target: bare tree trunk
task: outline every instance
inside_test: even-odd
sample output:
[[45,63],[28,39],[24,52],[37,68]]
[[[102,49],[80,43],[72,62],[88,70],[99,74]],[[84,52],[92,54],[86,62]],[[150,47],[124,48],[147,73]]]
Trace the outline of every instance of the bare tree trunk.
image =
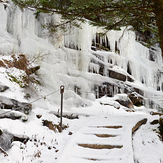
[[156,21],[159,33],[160,43],[160,45],[162,53],[162,59],[163,57],[163,0],[153,0],[154,2],[154,12],[156,15]]

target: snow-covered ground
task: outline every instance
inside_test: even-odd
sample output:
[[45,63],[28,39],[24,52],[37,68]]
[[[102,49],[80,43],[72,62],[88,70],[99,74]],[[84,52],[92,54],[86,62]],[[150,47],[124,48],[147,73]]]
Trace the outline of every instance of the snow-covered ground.
[[[120,163],[118,162],[129,163],[135,162],[144,163],[159,163],[163,161],[163,144],[160,140],[157,132],[158,130],[158,124],[154,125],[149,124],[154,120],[160,117],[150,115],[147,108],[141,107],[137,112],[125,112],[123,105],[117,110],[113,104],[113,106],[105,105],[101,105],[101,102],[113,103],[113,99],[105,97],[97,100],[89,107],[71,108],[70,111],[71,114],[78,115],[79,119],[71,119],[63,118],[63,124],[69,126],[59,134],[58,130],[54,131],[50,129],[42,124],[43,120],[47,120],[59,125],[60,119],[53,114],[56,106],[50,108],[45,104],[41,107],[34,107],[31,113],[27,115],[28,121],[23,123],[22,119],[18,120],[13,120],[5,118],[0,120],[0,130],[6,130],[15,135],[24,135],[30,139],[25,143],[14,141],[11,148],[7,152],[9,156],[5,156],[1,152],[0,157],[2,163],[27,163],[31,162],[38,163],[49,163],[56,162],[60,163],[64,162],[68,163],[79,162],[83,163],[88,162],[105,162]],[[135,123],[147,117],[147,123],[143,125],[132,135],[132,128],[137,124]],[[85,144],[106,145],[106,146],[101,149],[95,149],[78,146],[81,144]],[[107,145],[115,146],[120,146],[120,148],[116,147],[112,149],[108,149]],[[99,134],[106,135],[112,135],[102,137],[98,136]],[[37,118],[37,115],[41,115],[41,118]]]

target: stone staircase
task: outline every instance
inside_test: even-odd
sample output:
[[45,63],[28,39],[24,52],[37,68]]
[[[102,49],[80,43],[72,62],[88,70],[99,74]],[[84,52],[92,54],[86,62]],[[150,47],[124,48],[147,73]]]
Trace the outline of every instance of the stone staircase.
[[[111,116],[104,117],[98,118],[99,117],[93,118],[88,122],[86,126],[84,126],[77,131],[77,132],[73,134],[71,138],[67,143],[61,155],[58,159],[57,163],[63,163],[61,162],[72,163],[77,163],[75,162],[82,163],[92,162],[109,163],[133,163],[134,161],[132,145],[132,129],[138,121],[140,121],[141,117],[131,116],[126,116],[118,115],[120,116],[115,115],[111,115]],[[132,117],[132,122],[131,120]]]

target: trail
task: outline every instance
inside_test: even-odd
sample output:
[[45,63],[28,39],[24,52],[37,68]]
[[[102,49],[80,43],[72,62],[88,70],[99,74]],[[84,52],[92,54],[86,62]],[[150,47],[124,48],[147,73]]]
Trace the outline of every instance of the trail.
[[140,116],[136,116],[116,115],[110,115],[106,117],[97,117],[95,116],[89,117],[89,121],[75,132],[65,146],[60,156],[57,160],[57,163],[64,163],[62,162],[71,163],[77,163],[75,162],[82,163],[92,162],[109,163],[107,162],[116,163],[133,163],[134,161],[133,151],[132,146],[132,129],[134,125],[144,117]]

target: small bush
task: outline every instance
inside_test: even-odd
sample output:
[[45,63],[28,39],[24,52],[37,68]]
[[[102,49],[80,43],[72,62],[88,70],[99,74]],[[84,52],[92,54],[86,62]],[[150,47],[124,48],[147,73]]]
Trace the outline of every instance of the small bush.
[[[58,132],[56,131],[61,132],[61,128],[60,124],[53,124],[53,122],[52,121],[44,120],[42,121],[43,125],[43,126],[47,126],[49,129],[55,131],[53,132]],[[63,123],[62,127],[62,131],[63,130],[69,127],[68,125],[64,125]]]
[[26,78],[27,78],[25,75],[15,76],[11,74],[8,72],[7,74],[9,78],[10,81],[13,82],[17,83],[21,88],[26,88],[28,85],[29,84]]

